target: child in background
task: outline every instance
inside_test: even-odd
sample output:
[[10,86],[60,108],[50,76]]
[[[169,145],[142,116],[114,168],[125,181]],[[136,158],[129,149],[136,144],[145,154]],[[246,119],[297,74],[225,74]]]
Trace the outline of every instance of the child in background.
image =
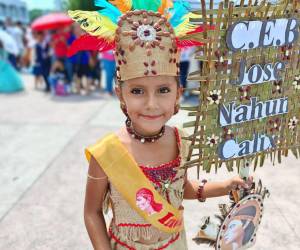
[[59,60],[56,60],[53,65],[51,71],[49,78],[49,81],[51,85],[51,89],[52,93],[58,95],[63,96],[69,94],[71,90],[70,85],[70,84],[68,81],[68,76],[67,71],[65,68],[63,61]]
[[[164,2],[148,0],[140,1],[134,0],[126,5],[118,5],[124,14],[120,17],[112,14],[121,12],[108,2],[97,1],[97,7],[105,7],[105,13],[112,13],[111,19],[96,12],[70,11],[70,15],[99,40],[96,45],[105,41],[109,46],[112,39],[115,44],[115,56],[118,82],[115,89],[120,102],[120,107],[126,117],[125,125],[116,131],[109,134],[90,147],[86,148],[86,155],[89,162],[89,166],[84,209],[84,217],[87,230],[94,248],[104,250],[121,250],[125,249],[148,250],[158,249],[177,250],[186,250],[187,246],[182,203],[183,199],[197,199],[203,202],[206,198],[227,195],[229,191],[238,187],[248,188],[248,184],[238,177],[233,178],[220,182],[213,182],[189,180],[187,176],[187,170],[184,166],[188,155],[189,141],[181,139],[187,136],[186,132],[179,128],[166,125],[167,121],[179,111],[179,102],[182,91],[179,80],[179,51],[180,41],[194,26],[188,22],[189,17],[187,12],[180,12],[176,15],[178,9],[186,8],[183,1],[174,6],[172,13],[168,13],[170,1]],[[113,213],[113,218],[107,230],[103,214],[110,202]],[[105,23],[99,22],[103,18],[105,18]],[[181,22],[189,24],[181,25]],[[134,7],[138,9],[131,11]]]

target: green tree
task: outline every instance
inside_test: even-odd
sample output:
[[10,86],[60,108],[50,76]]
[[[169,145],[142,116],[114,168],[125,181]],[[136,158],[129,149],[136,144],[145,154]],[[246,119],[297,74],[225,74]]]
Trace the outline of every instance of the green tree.
[[67,0],[67,5],[66,3],[67,9],[72,10],[83,10],[90,11],[96,10],[100,9],[94,6],[94,0]]
[[31,22],[37,18],[38,17],[44,14],[44,11],[40,9],[33,9],[29,11],[29,17]]

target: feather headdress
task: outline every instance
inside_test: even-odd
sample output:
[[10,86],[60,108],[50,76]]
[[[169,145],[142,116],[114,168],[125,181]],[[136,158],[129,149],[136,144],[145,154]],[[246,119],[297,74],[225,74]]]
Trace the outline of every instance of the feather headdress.
[[[116,31],[118,22],[123,14],[135,10],[143,10],[157,12],[165,16],[175,31],[176,39],[179,48],[202,45],[202,43],[196,41],[183,39],[184,36],[192,32],[198,33],[203,32],[203,28],[190,23],[190,18],[197,18],[198,16],[189,12],[189,3],[181,0],[174,3],[172,0],[108,0],[110,1],[102,0],[94,0],[95,6],[102,8],[101,10],[95,11],[81,11],[77,10],[68,12],[72,19],[80,23],[81,28],[87,32],[88,34],[71,45],[68,54],[70,56],[82,50],[89,49],[97,50],[101,52],[105,51],[108,48],[114,48]],[[92,36],[92,38],[88,38],[88,36]],[[87,46],[87,38],[89,42]],[[104,47],[103,44],[107,44]]]
[[174,2],[170,0],[94,0],[95,6],[101,8],[97,11],[69,11],[69,15],[80,24],[80,27],[88,33],[74,41],[68,52],[69,56],[73,55],[79,51],[84,50],[95,50],[103,52],[114,48],[117,67],[117,77],[121,80],[131,79],[136,77],[162,75],[179,76],[179,63],[180,49],[193,46],[200,46],[204,43],[189,39],[183,39],[186,37],[191,37],[191,34],[200,33],[207,29],[203,26],[198,26],[190,22],[190,18],[199,18],[199,16],[190,12],[190,6],[186,1],[180,0]]

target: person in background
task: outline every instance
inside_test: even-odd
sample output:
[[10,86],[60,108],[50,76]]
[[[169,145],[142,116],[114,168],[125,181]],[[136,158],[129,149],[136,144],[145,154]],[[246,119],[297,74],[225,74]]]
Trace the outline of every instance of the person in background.
[[101,60],[102,66],[105,72],[106,78],[106,84],[105,88],[106,92],[112,95],[114,94],[113,89],[113,82],[115,75],[116,66],[114,57],[113,52],[111,49],[110,51],[102,52],[101,55]]
[[[68,41],[69,37],[70,39],[71,33],[70,27],[63,27],[61,28],[56,30],[52,35],[51,46],[54,52],[54,56],[53,61],[59,60],[62,62],[63,62],[65,68],[68,68],[67,63],[67,59]],[[72,82],[71,81],[71,76],[68,75],[68,81]]]
[[37,32],[35,36],[36,38],[37,43],[36,43],[34,51],[35,59],[33,71],[33,73],[35,76],[35,87],[37,88],[40,81],[41,77],[42,76],[46,85],[45,91],[48,92],[50,91],[50,84],[48,79],[50,71],[51,65],[50,45],[45,37],[45,34],[42,32]]
[[22,80],[19,74],[15,69],[9,62],[8,57],[8,53],[4,50],[4,46],[0,40],[0,93],[13,93],[17,91],[20,91],[24,89],[23,85]]
[[[9,18],[7,18],[4,27],[6,32],[10,34],[11,36],[15,38],[15,34],[16,30],[14,25],[11,19]],[[18,51],[14,54],[10,53],[8,53],[8,59],[11,64],[14,68],[18,70],[18,57],[20,53],[19,49],[19,45],[18,47]]]
[[89,52],[87,51],[82,51],[78,53],[77,52],[76,58],[75,71],[74,69],[75,75],[75,87],[73,90],[74,93],[79,93],[82,95],[86,95],[90,93],[90,85],[89,87],[90,82],[88,78],[89,76]]
[[100,63],[98,59],[98,52],[96,51],[90,51],[89,66],[89,76],[90,86],[91,90],[95,90],[98,85],[100,89],[101,87],[101,74]]
[[[88,51],[81,51],[76,54],[69,59],[70,60],[72,61],[73,66],[73,70],[75,78],[75,83],[73,86],[73,93],[79,93],[82,95],[86,95],[90,93],[90,80],[88,79],[90,74],[89,70],[89,66],[90,54]],[[73,29],[75,38],[76,39],[83,35],[84,31],[82,30],[78,24],[75,24]],[[70,40],[70,44],[75,40]]]
[[186,98],[190,95],[189,94],[187,90],[186,91],[187,85],[187,75],[188,77],[190,63],[191,57],[194,51],[194,48],[185,48],[181,51],[180,64],[180,83],[184,90],[183,97]]
[[51,68],[51,71],[49,76],[49,80],[51,87],[51,91],[53,94],[60,95],[66,95],[70,93],[70,84],[68,81],[68,75],[63,62],[59,60],[56,60],[53,64]]
[[[67,57],[66,64],[66,69],[68,73],[69,78],[70,86],[73,86],[74,84],[74,73],[76,61],[76,54],[70,57]],[[72,25],[69,38],[68,37],[67,44],[68,48],[70,47],[74,40],[76,40],[76,34],[78,27],[80,30],[80,26],[76,23]]]
[[17,45],[18,45],[18,54],[13,60],[12,58],[13,64],[17,70],[20,70],[21,66],[21,59],[23,55],[24,51],[24,34],[21,22],[17,22],[15,23],[10,20],[12,19],[7,19],[6,30],[15,40]]

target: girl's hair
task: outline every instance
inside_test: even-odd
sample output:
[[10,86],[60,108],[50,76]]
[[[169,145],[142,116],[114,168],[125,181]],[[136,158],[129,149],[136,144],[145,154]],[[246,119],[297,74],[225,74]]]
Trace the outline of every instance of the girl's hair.
[[146,188],[142,188],[136,193],[136,197],[142,196],[144,198],[148,200],[150,200],[150,204],[154,211],[159,212],[162,210],[162,204],[158,203],[154,201],[154,197],[153,193],[148,189]]

